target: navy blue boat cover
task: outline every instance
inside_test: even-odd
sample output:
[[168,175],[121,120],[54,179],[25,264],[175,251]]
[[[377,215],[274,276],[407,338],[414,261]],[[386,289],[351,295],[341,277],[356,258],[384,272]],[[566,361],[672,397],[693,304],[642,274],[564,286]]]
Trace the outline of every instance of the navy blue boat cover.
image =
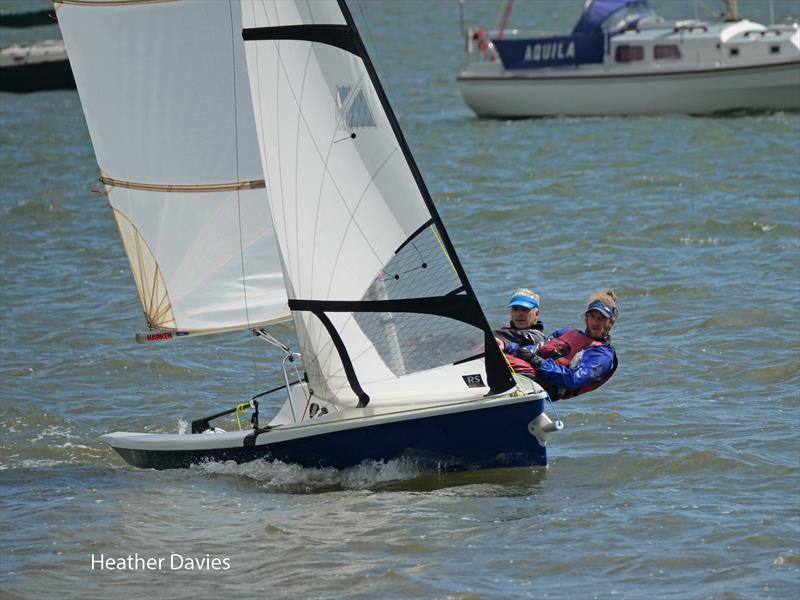
[[556,66],[602,63],[605,44],[603,24],[609,17],[620,9],[627,8],[632,10],[632,17],[626,21],[623,27],[606,32],[611,36],[635,25],[641,16],[652,13],[651,0],[590,0],[570,35],[539,38],[492,39],[505,69],[532,69]]

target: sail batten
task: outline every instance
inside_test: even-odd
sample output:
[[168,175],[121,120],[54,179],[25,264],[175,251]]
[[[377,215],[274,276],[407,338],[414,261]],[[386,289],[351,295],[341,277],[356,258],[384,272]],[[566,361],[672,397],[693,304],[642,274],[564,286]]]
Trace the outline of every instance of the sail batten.
[[110,188],[118,187],[146,191],[159,192],[201,193],[246,190],[251,189],[260,189],[267,187],[263,179],[257,180],[222,183],[184,184],[164,184],[127,181],[110,177],[106,175],[101,175],[99,179],[104,185]]
[[57,9],[61,4],[68,5],[98,7],[121,7],[137,5],[158,4],[163,4],[167,3],[180,2],[185,0],[53,0],[53,4]]

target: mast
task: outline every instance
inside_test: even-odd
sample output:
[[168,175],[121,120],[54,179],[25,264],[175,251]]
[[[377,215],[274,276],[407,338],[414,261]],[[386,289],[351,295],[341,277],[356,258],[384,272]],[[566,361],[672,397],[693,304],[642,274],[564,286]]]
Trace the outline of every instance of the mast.
[[727,14],[726,19],[732,21],[739,21],[738,11],[737,0],[727,0]]

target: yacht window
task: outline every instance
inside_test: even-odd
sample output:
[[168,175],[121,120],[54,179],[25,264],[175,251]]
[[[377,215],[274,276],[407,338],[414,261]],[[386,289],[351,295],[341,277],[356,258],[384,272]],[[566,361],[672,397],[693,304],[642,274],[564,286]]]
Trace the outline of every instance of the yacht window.
[[774,46],[770,46],[770,53],[772,54],[776,54],[780,53],[780,46],[776,45],[772,45]]
[[615,58],[616,62],[624,63],[643,60],[644,58],[644,50],[642,46],[619,45],[616,49]]
[[729,53],[731,57],[734,57],[739,56],[739,49],[737,48],[731,48]]
[[654,58],[658,60],[667,59],[680,59],[681,55],[679,47],[676,45],[654,45]]

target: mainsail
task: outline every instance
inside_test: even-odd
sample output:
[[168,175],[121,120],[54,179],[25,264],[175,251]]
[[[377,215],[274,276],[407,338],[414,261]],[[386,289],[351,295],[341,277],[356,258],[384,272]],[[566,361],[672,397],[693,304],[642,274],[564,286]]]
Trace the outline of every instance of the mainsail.
[[496,345],[480,308],[411,155],[346,5],[335,1],[242,0],[242,12],[246,57],[262,162],[289,300],[310,387],[316,395],[334,402],[364,406],[369,402],[463,397],[470,387],[488,386],[497,393],[515,385],[509,369]]
[[101,172],[148,324],[156,329],[206,332],[251,327],[288,318],[287,300],[265,192],[241,35],[241,10],[238,2],[123,0],[62,0],[55,5]]

